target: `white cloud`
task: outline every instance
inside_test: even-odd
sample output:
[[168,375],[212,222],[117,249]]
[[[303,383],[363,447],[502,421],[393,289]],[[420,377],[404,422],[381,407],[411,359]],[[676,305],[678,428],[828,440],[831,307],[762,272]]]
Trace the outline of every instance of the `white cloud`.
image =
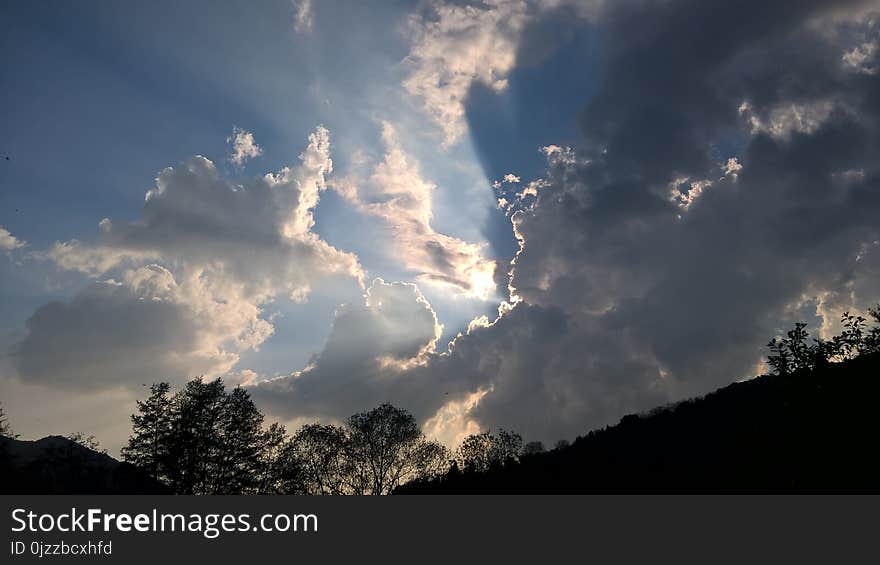
[[424,109],[443,132],[445,146],[454,143],[466,132],[464,105],[472,85],[478,83],[500,93],[508,87],[508,77],[517,64],[517,53],[525,28],[542,15],[557,10],[566,10],[566,18],[594,19],[603,4],[602,0],[488,0],[480,1],[432,0],[426,13],[418,13],[410,17],[407,28],[411,42],[410,51],[404,62],[408,69],[408,75],[402,84],[409,93],[420,98]]
[[816,100],[804,103],[788,103],[778,104],[759,112],[747,102],[743,102],[739,108],[740,114],[744,116],[753,134],[764,133],[769,135],[775,139],[786,140],[790,139],[793,133],[811,134],[818,130],[823,123],[828,120],[837,107],[833,100]]
[[[332,168],[328,130],[319,127],[309,138],[309,145],[300,156],[300,164],[235,185],[223,178],[209,159],[195,156],[182,166],[162,170],[153,189],[147,192],[141,217],[134,222],[101,220],[98,241],[89,244],[74,240],[56,244],[44,255],[66,269],[74,269],[95,277],[105,276],[68,302],[50,303],[38,309],[28,322],[28,334],[18,346],[17,367],[21,377],[29,382],[51,383],[59,386],[91,388],[129,386],[162,378],[181,379],[201,374],[210,376],[226,374],[235,369],[240,353],[258,348],[274,331],[271,322],[263,317],[263,306],[281,295],[303,302],[312,288],[334,284],[363,285],[363,273],[356,257],[332,247],[313,233],[314,211]],[[240,370],[233,376],[247,382],[250,378]]]
[[670,199],[678,205],[682,209],[686,210],[702,195],[705,190],[713,184],[710,180],[706,179],[698,180],[691,180],[687,177],[682,177],[676,179],[670,183]]
[[314,22],[313,7],[312,0],[292,0],[292,4],[294,11],[294,30],[298,33],[309,32],[313,29]]
[[18,239],[4,227],[0,226],[0,250],[5,251],[9,251],[20,248],[26,245],[26,243]]
[[340,307],[336,314],[331,333],[323,350],[306,368],[289,376],[266,381],[251,389],[253,396],[281,419],[296,416],[344,418],[356,411],[367,409],[386,401],[397,400],[401,406],[413,409],[413,403],[436,400],[418,400],[415,392],[427,388],[433,390],[442,384],[411,378],[407,371],[423,365],[434,354],[442,329],[432,308],[415,285],[406,283],[389,283],[377,278],[366,292],[363,304],[351,304]]
[[141,218],[135,222],[102,221],[98,242],[89,244],[73,240],[55,245],[47,254],[61,266],[97,276],[122,264],[150,260],[179,270],[189,276],[194,273],[221,281],[226,288],[242,287],[244,294],[259,302],[284,294],[302,299],[319,281],[341,276],[361,280],[363,276],[356,257],[335,249],[311,232],[314,222],[314,209],[327,185],[325,178],[332,170],[328,130],[319,127],[309,138],[309,145],[300,156],[300,165],[252,179],[240,187],[223,178],[210,160],[200,156],[192,158],[181,167],[168,167],[160,173],[155,187],[147,192]]
[[480,401],[492,389],[481,389],[459,400],[453,400],[446,403],[432,416],[422,424],[422,429],[426,436],[453,448],[459,445],[467,436],[484,431],[478,422],[473,418],[473,414],[476,410]]
[[722,170],[724,176],[736,180],[738,177],[739,173],[743,170],[743,166],[738,161],[736,157],[731,157],[721,166]]
[[876,73],[877,69],[873,64],[880,45],[877,41],[869,41],[861,44],[844,53],[842,57],[842,62],[847,69],[864,74],[872,75]]
[[[112,246],[85,244],[78,240],[74,239],[64,242],[57,242],[46,252],[37,253],[37,256],[52,260],[62,269],[78,271],[93,277],[97,277],[122,264],[143,262],[157,259],[161,256],[159,252],[149,250],[137,251],[130,249],[122,249]],[[109,232],[106,228],[109,224],[105,222],[106,218],[99,225],[102,232]]]
[[[436,190],[435,184],[422,178],[418,163],[402,149],[396,132],[391,124],[384,122],[382,126],[382,138],[386,152],[382,161],[375,166],[367,184],[352,179],[338,184],[337,191],[364,212],[382,218],[394,231],[394,252],[408,270],[415,272],[419,282],[452,286],[466,294],[487,300],[495,291],[494,275],[496,262],[483,258],[483,245],[468,242],[436,231],[432,226],[433,214],[433,195]],[[370,185],[364,189],[358,185]]]
[[403,85],[409,93],[422,99],[426,111],[443,130],[446,144],[454,142],[467,130],[464,121],[464,103],[472,83],[479,82],[497,91],[506,89],[508,75],[515,65],[519,36],[529,18],[529,5],[523,0],[489,0],[481,3],[467,4],[435,1],[431,5],[433,14],[413,16],[408,24],[413,44],[405,62],[409,67],[409,75]]
[[231,145],[232,153],[229,157],[230,162],[239,167],[243,166],[247,160],[262,155],[263,150],[255,141],[253,134],[236,126],[233,128],[233,132],[231,136],[227,137],[227,143]]

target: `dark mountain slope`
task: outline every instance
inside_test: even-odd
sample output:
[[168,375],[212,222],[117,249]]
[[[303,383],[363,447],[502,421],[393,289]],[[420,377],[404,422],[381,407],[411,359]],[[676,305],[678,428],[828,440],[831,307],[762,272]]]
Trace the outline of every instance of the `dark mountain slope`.
[[165,492],[164,487],[155,481],[139,468],[88,448],[62,436],[49,436],[36,441],[24,441],[0,436],[0,493],[31,494],[144,494]]
[[880,455],[877,448],[880,429],[880,357],[876,354],[788,376],[765,376],[726,387],[704,397],[661,408],[647,414],[626,416],[616,425],[580,437],[571,446],[546,453],[522,457],[521,461],[484,473],[461,473],[454,471],[434,481],[407,484],[398,493],[450,492],[635,491],[880,491]]

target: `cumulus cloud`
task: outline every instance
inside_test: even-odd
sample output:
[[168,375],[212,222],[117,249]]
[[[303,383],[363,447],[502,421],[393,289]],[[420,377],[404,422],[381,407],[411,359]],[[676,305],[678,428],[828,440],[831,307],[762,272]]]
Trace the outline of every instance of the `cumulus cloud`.
[[[597,90],[581,116],[587,143],[577,149],[548,146],[549,171],[531,201],[521,202],[515,194],[504,197],[521,249],[513,263],[509,286],[516,304],[493,323],[474,329],[428,369],[461,371],[477,390],[488,390],[468,413],[485,427],[502,425],[517,428],[527,436],[550,440],[610,422],[626,411],[647,408],[660,401],[702,392],[749,375],[759,361],[767,338],[792,321],[816,312],[825,325],[849,305],[865,306],[880,299],[880,285],[872,274],[880,232],[877,222],[879,164],[872,149],[880,140],[876,100],[880,83],[842,68],[835,60],[845,36],[825,33],[847,6],[803,1],[795,9],[756,2],[747,4],[669,2],[661,4],[627,1],[607,4],[598,19],[605,56]],[[717,144],[741,144],[742,151],[719,166],[715,152]]]
[[9,251],[25,246],[25,242],[18,239],[4,227],[0,226],[0,250]]
[[495,261],[483,258],[484,246],[438,232],[432,227],[435,184],[422,178],[418,163],[403,150],[394,127],[385,121],[382,125],[382,138],[386,151],[383,160],[376,164],[369,178],[364,181],[351,180],[337,184],[339,192],[362,211],[383,219],[394,231],[394,253],[407,269],[415,272],[418,282],[453,286],[462,293],[485,299],[491,298],[495,291]]
[[[446,351],[429,353],[424,361],[406,369],[371,361],[366,379],[340,386],[297,387],[297,378],[283,380],[297,409],[304,409],[318,393],[337,396],[347,387],[367,386],[366,401],[345,406],[357,410],[381,398],[399,401],[430,422],[432,433],[454,439],[466,430],[503,426],[519,429],[525,437],[549,441],[610,423],[625,413],[707,390],[750,375],[760,360],[765,340],[809,310],[830,326],[841,309],[880,300],[876,274],[880,169],[875,150],[880,140],[877,98],[880,88],[873,75],[853,73],[838,63],[847,35],[827,32],[847,20],[846,9],[863,10],[864,3],[799,2],[795,5],[668,2],[658,4],[633,0],[605,4],[598,18],[603,58],[597,89],[580,115],[586,142],[580,147],[547,146],[548,172],[524,198],[513,192],[504,197],[521,248],[510,268],[510,299],[496,320],[480,319]],[[742,148],[724,162],[718,163],[717,146]],[[675,181],[680,197],[670,198],[670,184]],[[377,394],[375,383],[393,383]]]
[[325,176],[332,171],[328,130],[319,127],[309,138],[309,145],[300,156],[301,164],[249,180],[243,185],[234,184],[223,177],[209,159],[197,155],[178,167],[168,167],[158,175],[156,187],[147,191],[141,218],[133,222],[102,220],[98,242],[87,244],[74,240],[53,245],[47,255],[63,267],[97,276],[123,263],[152,260],[221,281],[230,288],[240,287],[257,301],[264,301],[282,293],[294,298],[305,296],[315,283],[334,277],[350,277],[360,280],[363,276],[356,257],[335,249],[312,233],[315,207],[326,184]]
[[432,308],[415,285],[406,283],[389,283],[377,278],[368,288],[362,304],[343,305],[337,312],[329,338],[321,353],[314,358],[308,367],[289,376],[266,381],[251,389],[255,398],[273,413],[283,418],[301,417],[343,419],[352,413],[388,401],[396,401],[400,405],[414,408],[425,403],[437,405],[436,389],[443,384],[410,377],[407,371],[424,364],[434,354],[442,329]]
[[[310,137],[299,164],[237,185],[223,178],[210,160],[199,156],[160,173],[155,187],[147,192],[141,217],[133,222],[101,220],[98,239],[91,244],[73,240],[57,244],[44,254],[63,268],[79,271],[100,279],[67,302],[53,302],[38,309],[27,323],[27,335],[18,345],[15,352],[18,374],[26,381],[75,388],[134,386],[161,378],[177,380],[196,375],[220,375],[234,370],[241,352],[257,348],[273,333],[273,325],[263,317],[262,306],[281,295],[302,302],[313,287],[347,280],[362,285],[363,274],[356,257],[333,248],[313,233],[314,211],[332,168],[328,130],[319,127]],[[241,383],[252,381],[254,376],[238,370]]]
[[13,358],[19,373],[31,384],[42,384],[70,390],[92,390],[108,388],[137,388],[160,379],[167,379],[177,383],[196,375],[217,376],[231,370],[238,360],[238,352],[258,345],[272,333],[272,325],[259,317],[261,310],[246,300],[217,301],[212,294],[210,281],[197,277],[178,282],[168,270],[157,264],[125,271],[120,281],[111,279],[95,282],[68,302],[51,302],[39,308],[27,321],[27,336],[14,349]]
[[231,146],[232,152],[228,159],[238,167],[242,167],[247,160],[262,155],[263,150],[255,141],[253,134],[236,126],[233,128],[233,132],[231,136],[227,137],[227,143]]

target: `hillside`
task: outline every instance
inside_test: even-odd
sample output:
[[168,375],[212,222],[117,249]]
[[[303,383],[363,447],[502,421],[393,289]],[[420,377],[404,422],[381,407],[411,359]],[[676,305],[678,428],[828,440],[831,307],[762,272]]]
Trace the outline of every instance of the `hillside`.
[[165,492],[164,488],[140,469],[127,463],[121,462],[103,453],[99,453],[61,436],[50,436],[34,441],[24,441],[0,436],[0,493],[71,494],[148,494]]
[[398,489],[398,493],[506,492],[711,491],[880,491],[880,458],[876,449],[880,420],[877,415],[880,392],[880,356],[873,354],[811,372],[803,371],[787,376],[764,376],[728,386],[704,397],[683,402],[645,414],[625,416],[618,424],[580,437],[568,447],[534,455],[484,473],[451,473],[432,481],[408,484]]

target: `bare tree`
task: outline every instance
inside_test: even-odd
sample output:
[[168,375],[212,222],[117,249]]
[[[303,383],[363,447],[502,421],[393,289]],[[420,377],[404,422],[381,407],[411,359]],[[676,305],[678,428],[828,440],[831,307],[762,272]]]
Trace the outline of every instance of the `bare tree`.
[[532,441],[527,443],[523,446],[521,454],[524,456],[534,455],[537,454],[544,453],[546,450],[542,442],[538,441]]
[[347,438],[345,429],[335,426],[315,423],[303,426],[294,435],[290,444],[286,449],[286,457],[298,461],[303,473],[306,490],[309,494],[328,495],[348,494],[358,492],[358,483],[352,481],[352,475],[346,453]]
[[402,483],[436,474],[447,458],[445,448],[436,442],[428,441],[424,436],[414,418],[409,412],[386,403],[372,410],[351,416],[348,421],[349,436],[347,453],[354,465],[356,474],[367,478],[369,493],[377,495],[388,494]]
[[570,446],[570,442],[566,439],[561,439],[556,442],[554,448],[556,450],[564,449]]
[[502,466],[518,460],[522,447],[522,437],[515,432],[500,429],[497,435],[485,432],[468,436],[457,449],[456,457],[460,466],[466,471],[484,472],[492,468]]

